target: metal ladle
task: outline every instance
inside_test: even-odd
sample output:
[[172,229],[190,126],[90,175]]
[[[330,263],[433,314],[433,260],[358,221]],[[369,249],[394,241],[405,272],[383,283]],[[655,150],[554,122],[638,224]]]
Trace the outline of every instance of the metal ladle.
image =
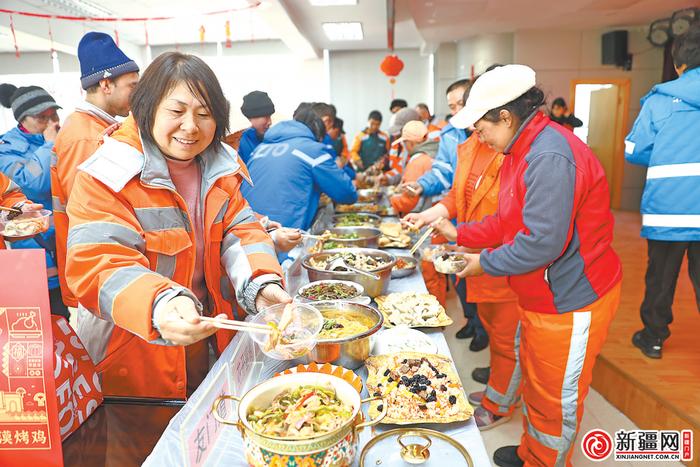
[[342,268],[348,271],[367,276],[375,280],[380,280],[380,276],[369,272],[358,269],[348,265],[342,257],[339,257],[327,264],[326,269],[330,271],[335,271]]

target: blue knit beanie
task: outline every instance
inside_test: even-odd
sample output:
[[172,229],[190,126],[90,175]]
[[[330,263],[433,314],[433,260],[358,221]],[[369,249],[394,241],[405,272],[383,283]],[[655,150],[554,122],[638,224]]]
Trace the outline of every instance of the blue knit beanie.
[[83,89],[87,89],[99,83],[100,80],[108,78],[113,79],[121,75],[132,72],[138,72],[139,68],[136,63],[124,54],[117,46],[111,37],[107,34],[99,32],[87,32],[80,41],[78,48],[78,58],[80,63],[81,73],[81,84]]

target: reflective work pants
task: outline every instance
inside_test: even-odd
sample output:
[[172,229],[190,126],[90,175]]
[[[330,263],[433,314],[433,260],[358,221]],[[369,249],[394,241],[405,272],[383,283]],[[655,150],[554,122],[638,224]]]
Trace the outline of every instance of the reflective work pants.
[[609,326],[617,310],[620,298],[620,283],[594,303],[581,309],[561,314],[544,314],[521,309],[521,344],[520,353],[523,382],[522,390],[524,431],[517,455],[524,461],[526,466],[570,466],[574,443],[583,413],[583,403],[588,393],[595,361],[607,337]]
[[511,415],[520,393],[521,371],[518,359],[520,342],[519,318],[520,314],[517,301],[495,303],[483,302],[478,303],[478,311],[481,321],[489,336],[490,364],[491,372],[485,391],[485,396],[482,402],[482,406],[494,414],[502,416]]

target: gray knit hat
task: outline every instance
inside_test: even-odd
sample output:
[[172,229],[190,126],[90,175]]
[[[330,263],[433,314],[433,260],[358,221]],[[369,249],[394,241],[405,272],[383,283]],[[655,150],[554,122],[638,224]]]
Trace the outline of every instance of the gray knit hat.
[[394,115],[390,126],[388,130],[389,134],[393,136],[400,135],[404,125],[410,121],[416,120],[421,121],[420,114],[413,108],[408,108],[408,107],[400,110]]
[[11,108],[15,118],[19,123],[27,116],[34,116],[39,114],[48,109],[59,109],[61,108],[47,91],[40,87],[36,86],[29,86],[17,88],[15,85],[5,83],[0,85],[0,103],[5,107]]

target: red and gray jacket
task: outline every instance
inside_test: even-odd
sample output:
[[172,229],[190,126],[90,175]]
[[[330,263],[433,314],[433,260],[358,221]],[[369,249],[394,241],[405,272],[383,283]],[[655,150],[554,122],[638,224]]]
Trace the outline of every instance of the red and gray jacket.
[[614,220],[609,205],[609,191],[603,168],[591,150],[570,131],[553,122],[538,111],[524,123],[506,150],[501,175],[498,212],[477,223],[462,224],[458,228],[458,244],[473,248],[483,248],[502,242],[502,246],[481,251],[480,262],[485,272],[493,276],[507,276],[511,288],[518,294],[520,306],[527,310],[545,313],[563,313],[586,307],[600,298],[621,280],[621,263],[611,246]]

